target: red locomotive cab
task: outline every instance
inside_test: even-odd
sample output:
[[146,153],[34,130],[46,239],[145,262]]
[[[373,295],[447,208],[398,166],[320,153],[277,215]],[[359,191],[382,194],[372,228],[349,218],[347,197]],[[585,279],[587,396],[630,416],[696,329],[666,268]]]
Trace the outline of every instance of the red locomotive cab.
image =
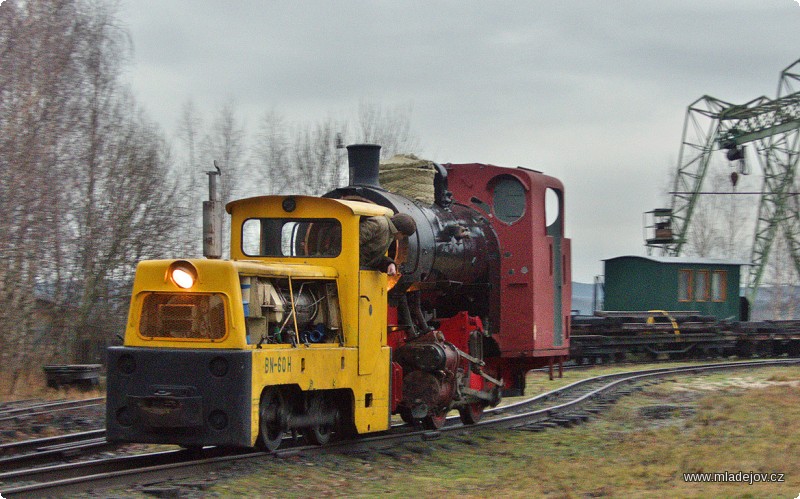
[[480,164],[447,165],[449,185],[455,198],[467,203],[490,220],[500,245],[499,285],[499,316],[495,325],[491,325],[493,337],[500,349],[499,367],[507,389],[524,389],[524,375],[528,370],[558,363],[569,354],[569,323],[571,300],[570,240],[564,236],[564,189],[560,181],[537,171],[520,168],[512,169]]

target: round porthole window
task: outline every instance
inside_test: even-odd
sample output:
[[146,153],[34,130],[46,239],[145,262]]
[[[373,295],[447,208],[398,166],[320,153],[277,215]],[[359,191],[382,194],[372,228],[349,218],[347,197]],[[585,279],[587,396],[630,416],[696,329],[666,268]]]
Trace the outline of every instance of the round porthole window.
[[525,213],[526,198],[524,185],[517,178],[510,176],[504,176],[495,180],[492,205],[495,216],[500,220],[508,224],[512,224],[520,219]]

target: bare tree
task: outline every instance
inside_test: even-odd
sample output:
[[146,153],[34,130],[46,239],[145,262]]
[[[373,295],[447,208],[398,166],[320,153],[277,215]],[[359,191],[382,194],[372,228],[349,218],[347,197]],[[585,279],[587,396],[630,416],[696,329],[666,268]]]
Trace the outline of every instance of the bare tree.
[[45,2],[8,1],[0,11],[0,49],[4,68],[0,75],[0,221],[0,252],[3,256],[0,272],[2,295],[0,299],[0,327],[9,334],[0,335],[0,358],[13,387],[28,359],[28,346],[38,340],[33,312],[36,305],[37,281],[54,279],[46,299],[53,299],[54,293],[63,290],[65,249],[60,236],[65,218],[60,196],[65,186],[60,183],[64,169],[63,158],[68,149],[75,123],[72,112],[78,99],[76,60],[87,26],[85,17],[74,0]]
[[[215,163],[220,167],[222,174],[220,178],[220,199],[225,204],[240,195],[245,195],[253,189],[253,176],[249,174],[246,163],[246,135],[244,127],[237,116],[233,103],[228,101],[218,112],[204,137],[203,144],[204,157],[209,161],[209,169]],[[229,251],[229,241],[226,236],[228,223],[225,219],[222,234],[223,255]]]
[[381,153],[381,158],[387,158],[397,154],[413,153],[419,151],[419,141],[412,132],[411,125],[412,105],[400,105],[388,109],[377,104],[364,101],[359,104],[358,117],[358,127],[359,135],[355,140],[359,142],[378,144],[382,146]]
[[[714,258],[739,259],[747,259],[752,243],[752,233],[757,199],[753,196],[738,194],[737,187],[733,185],[731,175],[732,170],[719,168],[709,172],[703,190],[709,194],[701,194],[696,204],[691,224],[688,228],[686,253],[694,256]],[[741,188],[743,182],[739,182],[738,188]]]
[[[0,80],[0,250],[4,257],[0,266],[0,327],[11,333],[0,336],[0,360],[7,379],[18,380],[28,364],[41,365],[52,354],[65,361],[97,360],[96,349],[83,348],[86,344],[101,345],[112,332],[108,318],[125,316],[117,308],[136,259],[165,253],[174,245],[170,233],[174,226],[169,150],[159,130],[146,119],[129,93],[119,84],[119,72],[131,45],[126,32],[118,26],[112,5],[95,0],[8,0],[0,10],[0,52],[4,60]],[[54,318],[50,322],[39,319],[45,316]]]
[[204,156],[212,160],[217,161],[223,172],[221,179],[221,197],[223,202],[228,202],[241,193],[247,192],[252,188],[252,184],[246,176],[247,169],[246,160],[246,135],[244,127],[237,116],[233,102],[228,102],[218,112],[205,136],[203,144]]
[[186,149],[186,163],[189,168],[196,166],[198,158],[197,153],[199,145],[202,126],[202,120],[193,101],[189,100],[184,103],[179,123],[179,131],[178,136],[180,141]]
[[261,187],[261,194],[278,193],[285,193],[290,191],[293,176],[288,174],[292,169],[291,147],[289,140],[286,119],[273,110],[264,114],[260,120],[258,129],[255,136],[255,143],[253,153],[253,163],[257,165]]
[[202,221],[199,215],[207,185],[203,181],[203,173],[210,170],[212,166],[211,160],[200,156],[203,128],[203,119],[193,101],[189,100],[183,106],[178,125],[178,142],[181,147],[180,159],[176,164],[179,194],[176,198],[179,210],[179,215],[183,222],[179,237],[181,238],[185,256],[198,256],[202,254]]
[[294,184],[296,192],[298,185],[302,187],[303,194],[320,195],[336,187],[339,172],[342,168],[343,156],[337,153],[336,144],[338,130],[344,127],[329,118],[315,125],[300,129],[295,137],[293,151],[293,164],[288,174],[297,180]]
[[262,181],[269,193],[286,193],[299,192],[318,195],[340,186],[346,181],[346,154],[341,146],[347,143],[376,143],[382,146],[381,153],[384,158],[399,153],[418,153],[418,141],[411,130],[410,121],[411,107],[400,107],[388,110],[374,104],[361,103],[355,126],[346,120],[337,120],[329,117],[311,125],[289,125],[284,117],[271,110],[262,117],[255,141],[254,162],[261,173]]
[[137,261],[143,258],[153,258],[174,250],[181,241],[176,235],[180,218],[174,215],[174,194],[177,188],[168,178],[170,159],[169,151],[159,129],[145,118],[129,94],[121,94],[112,108],[103,110],[101,133],[91,134],[102,154],[93,168],[88,165],[77,193],[92,200],[73,221],[75,242],[82,245],[73,274],[78,280],[81,292],[73,336],[68,343],[79,347],[77,358],[82,361],[92,361],[90,345],[101,344],[108,333],[96,319],[110,311],[120,312],[116,317],[125,317],[115,300],[128,285]]

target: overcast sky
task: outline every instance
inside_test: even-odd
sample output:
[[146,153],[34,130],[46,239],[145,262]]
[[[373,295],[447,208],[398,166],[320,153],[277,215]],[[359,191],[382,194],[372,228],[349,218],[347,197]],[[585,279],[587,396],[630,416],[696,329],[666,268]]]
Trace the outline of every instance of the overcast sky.
[[119,15],[131,33],[135,52],[127,76],[138,100],[169,135],[174,134],[182,105],[189,99],[209,115],[231,100],[250,130],[266,111],[276,110],[291,121],[312,122],[340,114],[352,117],[362,100],[386,106],[412,105],[411,126],[421,140],[423,156],[438,162],[477,162],[534,168],[557,177],[566,184],[567,235],[573,239],[573,279],[587,283],[602,270],[601,259],[627,254],[643,254],[642,213],[662,205],[667,172],[676,168],[686,106],[705,94],[736,104],[764,95],[775,98],[780,71],[800,58],[800,7],[797,0],[688,0],[492,1],[289,1],[123,0]]

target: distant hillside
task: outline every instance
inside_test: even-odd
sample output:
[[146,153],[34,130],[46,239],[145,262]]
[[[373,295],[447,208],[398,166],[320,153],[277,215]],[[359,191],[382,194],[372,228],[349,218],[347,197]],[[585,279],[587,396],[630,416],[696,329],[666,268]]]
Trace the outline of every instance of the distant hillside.
[[580,315],[591,315],[593,312],[592,306],[594,285],[585,283],[572,282],[572,310],[577,312]]
[[779,286],[775,287],[760,287],[751,314],[751,320],[781,320],[796,319],[800,318],[800,287],[796,286]]

